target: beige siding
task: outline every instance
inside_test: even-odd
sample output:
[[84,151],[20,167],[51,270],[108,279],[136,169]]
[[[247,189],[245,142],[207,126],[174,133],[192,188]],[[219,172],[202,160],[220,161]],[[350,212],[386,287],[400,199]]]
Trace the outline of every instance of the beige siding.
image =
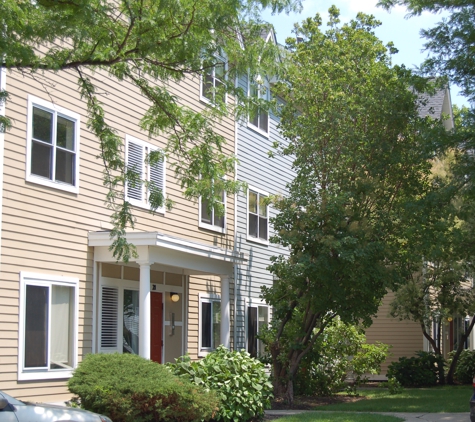
[[[17,382],[19,287],[19,271],[79,278],[79,332],[78,347],[79,359],[92,351],[93,249],[87,246],[87,232],[102,230],[110,223],[110,212],[104,205],[106,190],[102,184],[102,163],[98,158],[98,142],[87,128],[87,117],[84,103],[79,96],[76,83],[77,77],[72,72],[48,73],[39,76],[43,83],[16,72],[7,74],[7,89],[10,95],[5,112],[13,121],[13,128],[5,134],[2,241],[1,245],[0,302],[0,380],[2,389],[21,399],[55,401],[69,397],[65,380]],[[26,135],[28,94],[56,104],[80,115],[81,122],[79,176],[79,193],[75,194],[25,181],[26,159]],[[198,204],[184,199],[171,169],[166,170],[166,193],[175,203],[174,209],[163,214],[151,214],[140,208],[133,210],[137,218],[136,231],[157,231],[191,240],[232,249],[234,236],[234,196],[227,197],[227,234],[221,235],[198,228]],[[163,138],[151,139],[139,129],[139,121],[148,104],[133,86],[125,82],[120,84],[99,72],[93,76],[105,108],[107,120],[124,140],[127,134],[162,147],[166,144]],[[208,282],[219,290],[219,279],[214,280],[190,277],[190,318],[188,350],[196,357],[197,347],[197,292],[206,291]],[[202,110],[205,106],[199,99],[199,79],[189,79],[174,87],[175,94],[183,97],[194,110]],[[216,129],[227,138],[225,153],[234,153],[234,119],[225,119],[216,125]]]
[[423,349],[423,337],[421,329],[417,323],[410,321],[400,321],[389,316],[390,304],[394,297],[394,293],[390,293],[385,296],[376,316],[373,320],[373,324],[366,331],[367,342],[371,344],[378,341],[390,345],[390,355],[382,367],[382,375],[386,374],[388,365],[392,362],[396,361],[401,357],[405,356],[409,357],[414,355],[415,352]]

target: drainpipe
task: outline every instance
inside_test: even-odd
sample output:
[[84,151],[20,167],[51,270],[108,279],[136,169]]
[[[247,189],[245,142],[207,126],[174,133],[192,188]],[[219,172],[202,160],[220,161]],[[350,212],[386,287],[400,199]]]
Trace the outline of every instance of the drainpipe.
[[[0,269],[1,267],[1,242],[2,238],[1,234],[2,232],[3,210],[3,190],[4,168],[4,143],[5,137],[4,133],[0,133]],[[0,90],[6,90],[6,69],[2,67],[0,70]],[[5,110],[6,108],[5,103],[0,103],[0,115],[5,117]]]

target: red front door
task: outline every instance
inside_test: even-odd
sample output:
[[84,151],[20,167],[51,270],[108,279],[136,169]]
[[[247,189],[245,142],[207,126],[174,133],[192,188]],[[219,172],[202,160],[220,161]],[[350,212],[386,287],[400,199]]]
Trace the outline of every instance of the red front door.
[[162,363],[163,327],[163,302],[162,293],[151,292],[151,348],[150,355],[152,360],[159,363]]

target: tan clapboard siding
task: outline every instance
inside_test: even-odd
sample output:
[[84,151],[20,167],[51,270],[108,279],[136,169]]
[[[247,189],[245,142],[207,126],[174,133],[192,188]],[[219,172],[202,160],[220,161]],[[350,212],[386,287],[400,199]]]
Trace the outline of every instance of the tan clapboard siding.
[[[8,74],[7,86],[10,96],[6,112],[15,125],[5,136],[2,239],[0,288],[3,293],[0,298],[0,360],[1,388],[19,398],[42,401],[57,401],[69,398],[65,380],[50,380],[38,382],[17,382],[19,279],[19,271],[75,277],[79,278],[79,325],[78,352],[79,358],[92,351],[93,269],[93,249],[87,246],[87,232],[103,229],[109,222],[110,212],[104,204],[106,189],[102,184],[102,162],[97,158],[99,142],[87,129],[87,115],[84,103],[79,97],[76,82],[77,77],[73,72],[47,73],[39,76],[47,83],[42,84],[25,75],[14,72]],[[77,195],[25,181],[26,157],[26,138],[28,94],[56,104],[80,115],[81,123],[79,174],[79,191]],[[234,228],[234,195],[227,198],[227,232],[225,236],[198,228],[198,203],[184,199],[172,169],[167,165],[166,176],[166,193],[175,203],[174,209],[163,214],[152,215],[143,209],[133,208],[137,219],[136,230],[159,231],[191,240],[215,245],[229,249],[233,248]],[[99,72],[91,76],[97,84],[100,97],[106,111],[107,121],[124,141],[127,134],[161,147],[167,145],[164,137],[151,138],[139,128],[139,121],[149,103],[127,82],[118,83],[103,73]],[[198,293],[211,288],[220,292],[220,281],[218,277],[190,277],[189,342],[187,348],[196,359],[198,346]],[[199,100],[199,78],[194,78],[171,85],[172,92],[195,111],[204,111],[207,106]],[[226,138],[227,142],[223,149],[227,153],[234,153],[235,126],[232,117],[215,123],[215,129]]]
[[417,323],[410,321],[400,321],[389,316],[390,304],[394,297],[394,293],[391,292],[385,296],[371,327],[366,330],[367,343],[374,343],[378,341],[392,346],[390,350],[390,355],[386,361],[382,366],[382,375],[386,374],[388,366],[391,362],[397,361],[401,357],[405,356],[409,357],[414,355],[415,352],[423,349],[423,337],[421,329]]

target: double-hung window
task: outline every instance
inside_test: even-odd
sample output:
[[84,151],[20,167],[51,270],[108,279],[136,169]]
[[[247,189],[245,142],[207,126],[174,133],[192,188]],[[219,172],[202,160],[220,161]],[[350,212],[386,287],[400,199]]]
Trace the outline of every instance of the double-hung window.
[[224,210],[224,215],[219,216],[214,208],[210,210],[208,206],[209,201],[201,198],[200,201],[199,227],[210,230],[216,231],[221,233],[225,233],[225,225],[226,203],[226,196],[224,190],[219,193]]
[[226,95],[223,89],[226,76],[226,63],[224,58],[220,57],[216,57],[214,65],[207,67],[204,71],[201,84],[201,96],[202,100],[212,103],[222,102],[226,102]]
[[269,319],[269,310],[268,306],[259,306],[252,305],[248,306],[247,321],[247,352],[253,357],[263,356],[264,352],[264,344],[262,340],[258,339],[258,335],[261,334],[263,328],[268,325]]
[[79,187],[79,128],[80,120],[79,115],[56,105],[29,95],[28,103],[27,148],[27,159],[26,180],[32,182],[76,193]]
[[[269,130],[269,116],[267,111],[258,107],[258,108],[252,111],[249,116],[249,125],[253,128],[267,135]],[[267,82],[263,83],[258,83],[250,80],[249,85],[249,97],[254,100],[262,100],[269,101],[270,97],[270,90]]]
[[[126,199],[133,205],[144,208],[150,208],[151,204],[150,198],[151,186],[153,184],[154,189],[161,191],[164,199],[165,197],[165,157],[151,165],[148,158],[151,152],[159,150],[159,148],[136,138],[126,135],[126,162],[127,170],[133,173],[135,177],[129,177],[126,184]],[[159,212],[164,212],[165,207],[163,206],[155,210]]]
[[200,298],[200,327],[199,350],[201,352],[211,351],[217,348],[221,343],[220,331],[221,323],[221,306],[220,299],[216,297],[204,296]]
[[29,380],[70,377],[77,362],[78,294],[78,279],[59,276],[50,276],[20,272],[20,312],[18,380]]
[[267,196],[266,194],[250,188],[248,192],[248,239],[257,241],[268,244],[268,207],[266,202]]

